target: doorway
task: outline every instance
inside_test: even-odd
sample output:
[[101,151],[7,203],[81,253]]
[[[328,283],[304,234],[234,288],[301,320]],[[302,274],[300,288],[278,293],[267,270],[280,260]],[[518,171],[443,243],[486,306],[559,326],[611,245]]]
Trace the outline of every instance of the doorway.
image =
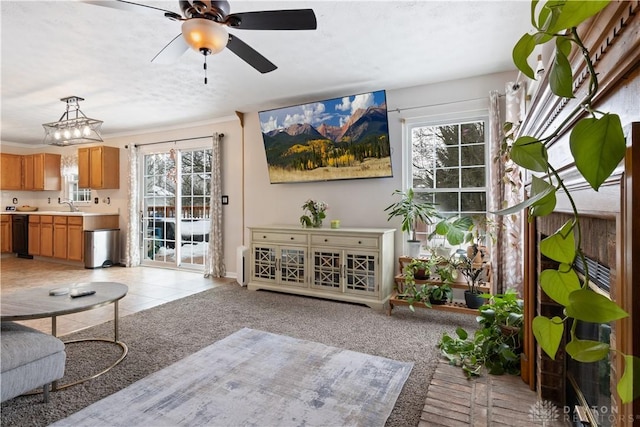
[[143,265],[170,267],[202,271],[208,250],[210,223],[209,214],[210,210],[212,165],[212,150],[208,148],[178,149],[173,148],[165,151],[144,154],[141,158],[142,189],[142,239],[141,256]]

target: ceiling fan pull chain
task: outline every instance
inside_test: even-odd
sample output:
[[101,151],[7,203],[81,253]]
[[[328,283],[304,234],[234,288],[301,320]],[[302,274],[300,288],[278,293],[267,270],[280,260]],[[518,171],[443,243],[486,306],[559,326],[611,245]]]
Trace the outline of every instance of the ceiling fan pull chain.
[[204,84],[207,84],[207,57],[205,54],[204,59],[204,65],[203,65],[205,77],[204,78]]

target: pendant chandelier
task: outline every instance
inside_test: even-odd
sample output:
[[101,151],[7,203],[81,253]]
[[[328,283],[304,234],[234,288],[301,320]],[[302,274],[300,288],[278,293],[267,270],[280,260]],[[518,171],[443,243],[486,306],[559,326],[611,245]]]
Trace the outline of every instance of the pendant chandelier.
[[75,96],[69,96],[60,100],[66,103],[66,110],[57,122],[46,123],[42,125],[45,131],[44,143],[49,145],[64,146],[95,142],[102,142],[103,140],[100,134],[102,121],[86,117],[79,107],[79,102],[85,99]]

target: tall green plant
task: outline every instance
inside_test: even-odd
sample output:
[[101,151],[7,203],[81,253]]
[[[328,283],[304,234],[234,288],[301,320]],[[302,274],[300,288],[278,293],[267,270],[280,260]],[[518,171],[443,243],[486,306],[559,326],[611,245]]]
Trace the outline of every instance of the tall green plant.
[[[565,192],[572,208],[573,218],[539,244],[543,255],[559,263],[559,268],[544,270],[540,276],[540,286],[548,296],[564,307],[564,317],[552,317],[538,316],[533,320],[532,329],[538,344],[551,358],[555,358],[566,324],[570,329],[570,341],[566,346],[566,352],[574,359],[581,362],[593,362],[607,358],[611,349],[608,344],[576,338],[576,322],[571,319],[595,323],[609,323],[628,316],[626,312],[614,302],[588,289],[587,281],[581,282],[574,268],[575,257],[581,257],[588,277],[588,269],[581,246],[583,234],[578,209],[570,192],[557,170],[548,161],[547,148],[560,134],[564,133],[575,119],[579,118],[570,133],[569,145],[577,169],[596,192],[623,159],[626,145],[619,115],[595,110],[592,103],[599,89],[597,76],[592,59],[577,30],[580,24],[605,8],[610,1],[562,1],[550,0],[540,5],[538,0],[531,2],[531,21],[536,30],[535,34],[524,34],[513,49],[513,62],[527,77],[536,78],[527,60],[537,46],[550,42],[555,43],[555,53],[549,74],[550,90],[559,97],[574,98],[572,69],[569,60],[569,54],[574,47],[578,50],[589,74],[588,92],[566,119],[549,136],[522,135],[507,146],[508,154],[517,165],[538,174],[532,178],[530,198],[498,213],[507,215],[526,208],[530,218],[549,214],[555,209],[557,191]],[[640,357],[622,354],[625,361],[625,370],[617,385],[617,390],[623,404],[640,397]],[[505,124],[505,131],[512,131],[511,124]]]
[[419,201],[415,199],[415,193],[410,187],[405,193],[400,190],[395,190],[392,195],[399,195],[401,199],[385,208],[384,210],[388,212],[388,221],[395,217],[399,217],[402,219],[401,230],[408,233],[410,240],[416,240],[416,228],[418,223],[421,222],[428,224],[432,224],[435,218],[439,218],[438,211],[432,203]]

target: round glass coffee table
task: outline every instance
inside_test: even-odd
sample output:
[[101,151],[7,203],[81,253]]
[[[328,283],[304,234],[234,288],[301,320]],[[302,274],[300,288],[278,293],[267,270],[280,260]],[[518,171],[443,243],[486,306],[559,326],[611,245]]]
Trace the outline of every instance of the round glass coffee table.
[[84,283],[76,283],[62,288],[89,290],[95,291],[95,294],[72,298],[69,293],[61,295],[49,295],[53,288],[60,289],[60,287],[42,286],[22,289],[3,294],[0,303],[0,321],[20,321],[52,317],[51,334],[57,337],[57,317],[60,316],[94,309],[111,304],[114,304],[114,340],[96,338],[79,339],[63,342],[67,344],[89,341],[101,341],[113,343],[121,347],[122,353],[115,362],[105,369],[88,377],[63,385],[53,384],[52,390],[60,390],[86,381],[97,377],[107,372],[120,363],[127,356],[128,348],[126,344],[119,340],[119,324],[118,301],[127,295],[128,288],[125,284],[114,282],[88,282]]

